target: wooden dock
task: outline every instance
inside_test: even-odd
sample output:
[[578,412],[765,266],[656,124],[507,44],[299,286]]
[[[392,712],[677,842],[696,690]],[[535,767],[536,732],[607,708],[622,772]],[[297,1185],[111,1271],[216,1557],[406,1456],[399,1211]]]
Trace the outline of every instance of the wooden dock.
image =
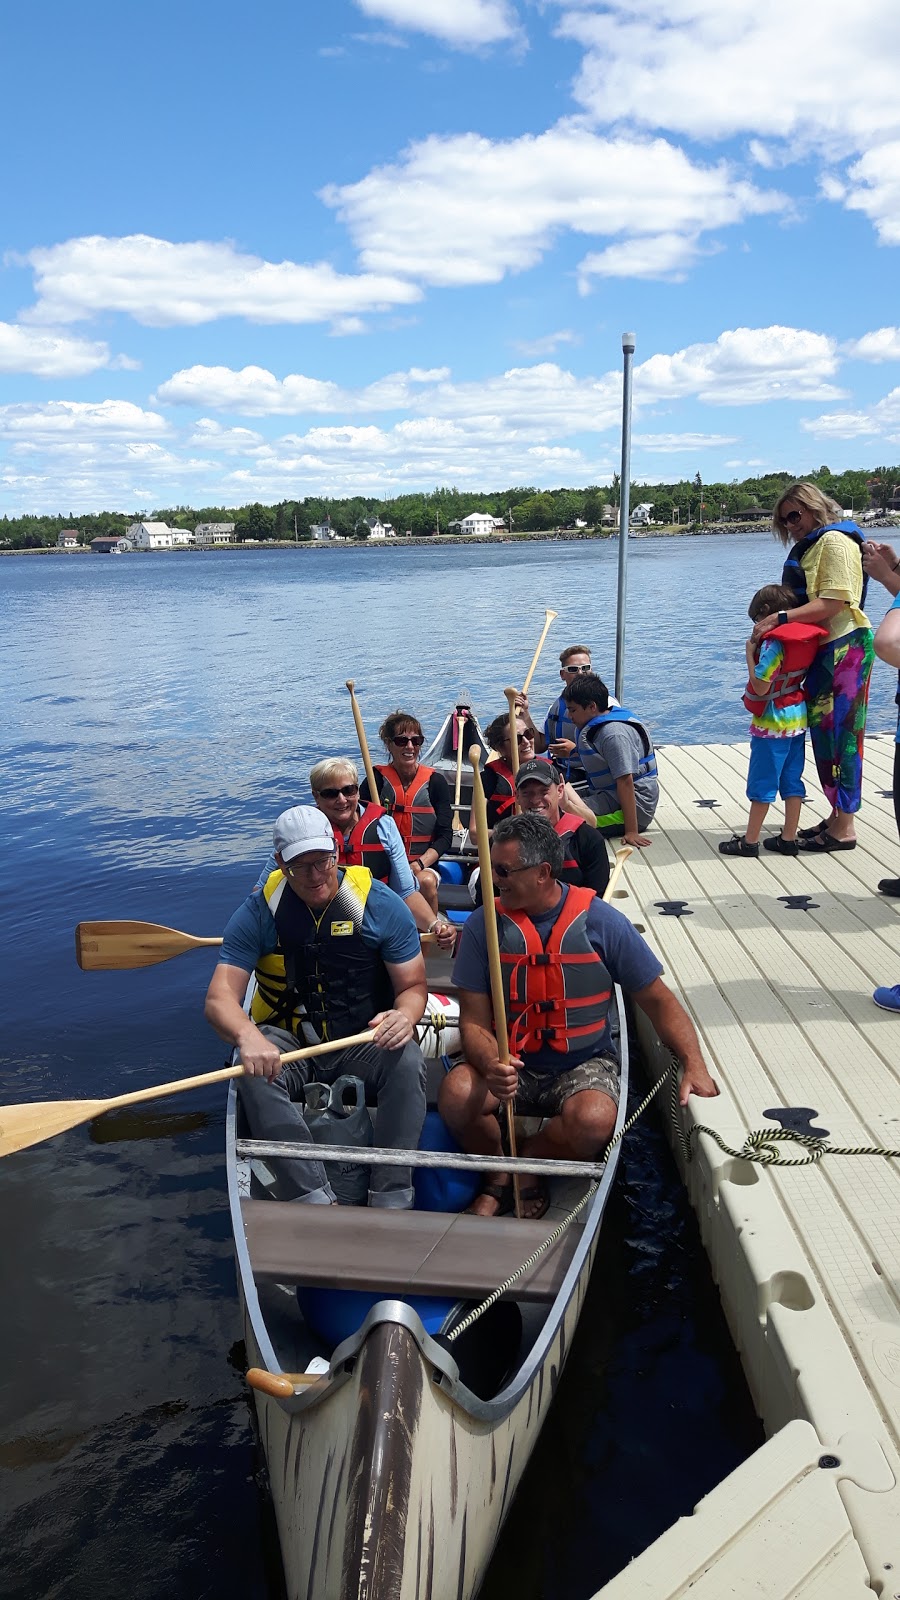
[[[900,1161],[877,1156],[826,1157],[817,1165],[775,1170],[724,1154],[708,1136],[694,1135],[695,1160],[687,1168],[673,1139],[752,1394],[769,1436],[761,1449],[602,1591],[603,1600],[721,1600],[724,1596],[850,1600],[873,1593],[900,1600]],[[645,933],[696,1024],[721,1093],[717,1101],[693,1100],[685,1121],[712,1126],[737,1150],[749,1131],[779,1126],[766,1112],[779,1107],[813,1108],[813,1131],[827,1129],[831,1144],[900,1148],[900,1018],[873,1005],[872,989],[900,981],[900,902],[877,894],[880,877],[900,877],[900,855],[891,796],[894,737],[879,734],[868,740],[858,848],[850,852],[785,857],[761,850],[758,859],[722,857],[716,845],[745,826],[747,745],[664,746],[659,756],[661,800],[650,847],[627,864],[627,890],[615,902]],[[826,812],[808,759],[804,826]],[[653,1068],[666,1063],[645,1028],[642,1038]],[[765,832],[778,831],[782,809],[773,805]]]

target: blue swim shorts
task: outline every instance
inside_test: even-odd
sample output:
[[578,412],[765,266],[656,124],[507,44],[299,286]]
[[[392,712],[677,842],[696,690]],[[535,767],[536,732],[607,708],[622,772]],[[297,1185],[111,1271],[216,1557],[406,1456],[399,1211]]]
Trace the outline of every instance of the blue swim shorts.
[[806,798],[806,792],[802,779],[806,745],[805,732],[791,737],[750,736],[750,758],[747,785],[747,796],[750,801],[771,804],[779,795],[784,799],[792,797]]

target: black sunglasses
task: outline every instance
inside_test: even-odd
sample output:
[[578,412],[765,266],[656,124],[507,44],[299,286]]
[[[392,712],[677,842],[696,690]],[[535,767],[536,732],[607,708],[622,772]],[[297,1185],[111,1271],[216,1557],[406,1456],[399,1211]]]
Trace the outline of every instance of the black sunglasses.
[[330,787],[322,788],[317,791],[320,797],[330,800],[340,797],[351,797],[359,792],[359,783],[353,783],[337,787]]
[[391,742],[401,747],[410,745],[416,748],[421,747],[424,742],[424,735],[401,735],[392,737]]
[[802,518],[803,512],[799,510],[794,510],[783,515],[781,520],[787,524],[795,524]]
[[504,881],[514,874],[526,870],[531,870],[531,866],[508,867],[504,865],[500,865],[492,864],[492,875],[501,881]]

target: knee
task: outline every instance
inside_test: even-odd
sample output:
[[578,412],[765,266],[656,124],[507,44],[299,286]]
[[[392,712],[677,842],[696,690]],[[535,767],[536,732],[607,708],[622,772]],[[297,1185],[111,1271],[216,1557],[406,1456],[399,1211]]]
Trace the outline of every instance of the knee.
[[420,1045],[416,1039],[412,1039],[403,1047],[391,1069],[391,1075],[402,1078],[411,1089],[424,1091],[426,1083],[426,1066]]
[[438,1096],[438,1108],[441,1115],[448,1123],[469,1120],[484,1110],[486,1094],[484,1082],[469,1064],[464,1062],[453,1068],[442,1080]]
[[579,1158],[592,1159],[608,1142],[614,1130],[616,1117],[616,1105],[609,1096],[596,1092],[571,1096],[564,1104],[560,1113],[560,1122],[567,1145],[578,1152]]

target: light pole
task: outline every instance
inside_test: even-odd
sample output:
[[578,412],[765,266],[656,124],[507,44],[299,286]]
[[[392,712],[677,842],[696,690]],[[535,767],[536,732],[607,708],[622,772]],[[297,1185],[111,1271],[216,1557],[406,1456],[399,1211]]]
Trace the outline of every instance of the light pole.
[[630,504],[630,464],[632,385],[632,362],[635,349],[635,336],[632,331],[622,334],[623,364],[623,406],[620,491],[617,607],[616,630],[615,689],[616,698],[621,701],[623,696],[624,674],[628,536]]

